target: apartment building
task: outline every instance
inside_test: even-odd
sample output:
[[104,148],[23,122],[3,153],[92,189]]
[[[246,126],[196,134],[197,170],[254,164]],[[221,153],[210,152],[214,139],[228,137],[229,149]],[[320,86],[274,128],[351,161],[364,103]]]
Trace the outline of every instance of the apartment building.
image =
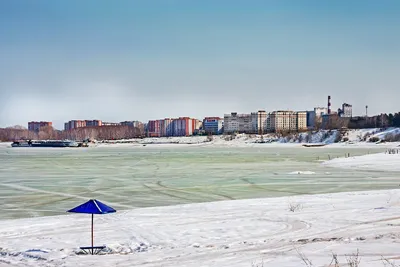
[[296,111],[297,117],[297,131],[301,132],[302,131],[306,131],[307,129],[307,112],[305,111],[298,111],[297,113]]
[[40,121],[41,122],[34,121],[30,121],[32,122],[28,122],[28,130],[30,131],[39,132],[40,130],[40,128],[47,127],[52,127],[52,122]]
[[266,111],[262,110],[257,111],[259,112],[253,112],[251,113],[252,127],[252,132],[255,133],[261,134],[265,132],[266,130],[266,123],[267,115]]
[[[321,125],[322,121],[322,116],[327,115],[328,113],[328,108],[324,107],[315,107],[314,110],[310,111],[307,111],[307,128],[310,129],[314,129],[317,127],[315,126]],[[319,125],[316,125],[317,124]]]
[[267,114],[266,125],[267,131],[272,132],[294,132],[303,131],[307,130],[307,112],[280,111],[275,111]]
[[224,122],[223,124],[223,119],[219,117],[205,117],[203,121],[203,130],[208,134],[222,134],[223,128]]
[[121,123],[117,122],[119,123],[113,122],[102,122],[102,126],[121,126]]
[[324,107],[316,107],[314,108],[315,116],[318,117],[322,117],[324,115],[328,114],[328,108]]
[[123,126],[128,126],[132,127],[143,128],[143,123],[139,121],[125,121],[118,123]]
[[157,137],[161,136],[160,129],[160,120],[152,120],[148,121],[146,129],[148,138],[149,137]]
[[85,120],[86,127],[95,127],[102,126],[102,121],[100,120]]
[[351,118],[352,116],[352,105],[345,103],[343,103],[342,106],[342,108],[338,110],[338,113],[340,117],[347,117]]
[[159,136],[164,136],[168,137],[169,136],[173,136],[174,131],[173,130],[173,119],[169,118],[164,118],[166,119],[159,120]]
[[176,136],[189,136],[193,135],[196,130],[198,130],[199,125],[197,120],[192,118],[186,117],[182,117],[178,118],[172,119],[169,118],[157,120],[150,120],[147,125],[147,133],[149,137],[155,137]]
[[64,130],[69,130],[77,128],[88,127],[95,127],[104,125],[104,123],[100,120],[71,120],[71,121],[64,123]]
[[195,119],[195,124],[194,131],[197,132],[198,132],[198,130],[202,129],[203,125],[203,121],[201,120]]
[[144,132],[145,130],[145,126],[142,122],[138,121],[125,121],[118,123],[122,126],[125,126],[138,128],[141,132]]
[[230,114],[225,114],[224,117],[224,133],[250,133],[253,131],[252,116],[251,114],[237,114],[237,112],[233,112]]
[[82,127],[86,127],[86,125],[85,121],[81,120],[72,120],[70,121],[65,123],[64,126],[64,130],[69,130]]
[[175,126],[174,129],[174,136],[191,136],[195,132],[197,123],[197,121],[198,120],[187,117],[181,117],[177,119],[174,119],[173,124]]

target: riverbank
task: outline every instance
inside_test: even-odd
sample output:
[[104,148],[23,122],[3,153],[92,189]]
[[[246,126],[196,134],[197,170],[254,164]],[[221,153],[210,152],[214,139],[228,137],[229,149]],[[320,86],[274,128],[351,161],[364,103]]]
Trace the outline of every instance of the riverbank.
[[[375,128],[370,129],[348,130],[339,131],[335,130],[321,130],[312,132],[292,133],[283,135],[279,134],[270,133],[262,135],[250,134],[222,135],[214,136],[200,136],[178,137],[159,137],[111,140],[94,141],[96,142],[88,145],[94,147],[112,146],[110,147],[121,146],[149,146],[156,145],[160,146],[169,145],[180,145],[229,147],[246,147],[290,145],[296,146],[300,144],[313,146],[315,149],[315,145],[328,146],[353,146],[374,147],[379,146],[388,147],[399,146],[400,142],[394,142],[400,140],[400,128],[389,128],[385,129]],[[4,143],[3,144],[9,145],[12,143]]]
[[324,166],[349,169],[366,170],[387,171],[391,171],[400,172],[400,148],[394,148],[392,153],[381,153],[359,156],[355,157],[341,158],[333,159],[322,163]]
[[399,257],[398,250],[400,219],[400,190],[384,190],[353,193],[343,193],[229,201],[161,207],[145,208],[95,216],[95,245],[106,245],[108,249],[107,255],[89,256],[75,254],[78,247],[88,245],[90,241],[90,216],[85,214],[0,221],[0,233],[2,262],[18,266],[163,266],[212,266],[225,267],[236,266],[240,267],[261,266],[261,261],[266,266],[303,266],[299,253],[306,255],[316,267],[329,264],[332,252],[337,253],[342,262],[346,261],[343,255],[354,253],[358,250],[362,261],[362,266],[384,266],[380,262],[382,256],[388,259]]

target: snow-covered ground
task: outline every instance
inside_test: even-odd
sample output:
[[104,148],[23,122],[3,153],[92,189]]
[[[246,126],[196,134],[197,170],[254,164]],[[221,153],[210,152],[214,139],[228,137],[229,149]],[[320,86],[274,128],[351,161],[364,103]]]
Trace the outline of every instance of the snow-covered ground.
[[7,147],[11,146],[11,142],[0,142],[0,147]]
[[[389,136],[398,136],[400,142],[400,128],[389,128],[385,129],[375,128],[368,128],[370,129],[348,130],[340,134],[338,130],[323,130],[311,132],[296,133],[283,136],[276,134],[264,134],[263,136],[252,134],[239,134],[233,137],[229,135],[225,136],[213,136],[211,141],[207,136],[173,137],[158,137],[138,139],[112,140],[98,142],[95,146],[118,146],[130,144],[143,146],[150,145],[169,145],[173,144],[186,145],[209,145],[229,147],[243,147],[257,145],[265,145],[315,143],[319,143],[327,145],[335,143],[343,145],[347,145],[370,146],[385,140]],[[10,146],[12,143],[0,143],[0,146]]]
[[[340,261],[344,263],[346,259],[345,255],[355,253],[358,248],[361,259],[361,266],[384,266],[381,262],[382,256],[388,259],[398,259],[400,255],[397,247],[400,240],[400,190],[389,190],[353,193],[342,193],[322,195],[309,195],[278,198],[226,201],[165,207],[145,208],[105,215],[95,215],[95,245],[107,245],[109,249],[106,255],[76,255],[77,247],[90,245],[90,215],[78,214],[63,216],[0,221],[0,265],[9,266],[171,266],[219,266],[241,266],[245,267],[258,266],[304,266],[298,253],[303,254],[311,260],[314,266],[329,266],[332,252],[337,253]],[[290,206],[296,207],[294,212],[290,212]]]
[[282,136],[274,134],[266,134],[261,137],[260,135],[239,134],[235,136],[213,136],[212,140],[210,140],[205,136],[179,137],[164,137],[137,139],[110,141],[99,144],[104,145],[127,144],[127,143],[139,145],[166,145],[170,144],[191,145],[204,145],[227,146],[236,146],[234,147],[246,146],[263,143],[262,145],[271,144],[284,144],[315,143],[332,144],[336,142],[341,144],[360,145],[373,145],[378,141],[371,142],[370,138],[374,137],[378,140],[384,140],[389,135],[400,135],[400,128],[394,128],[382,129],[376,128],[370,128],[372,129],[349,130],[344,132],[343,136],[340,136],[338,130],[327,131],[329,130],[322,130],[310,133],[308,132],[296,134],[292,134],[287,136]]
[[335,167],[351,169],[377,170],[382,171],[400,171],[400,148],[393,148],[395,154],[384,153],[374,154],[367,155],[354,157],[344,158],[339,158],[323,162],[323,165],[330,167]]

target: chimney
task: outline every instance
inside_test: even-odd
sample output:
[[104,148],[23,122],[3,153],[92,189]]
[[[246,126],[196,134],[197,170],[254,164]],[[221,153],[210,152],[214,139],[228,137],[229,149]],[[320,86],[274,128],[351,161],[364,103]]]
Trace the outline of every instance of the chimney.
[[331,112],[331,96],[328,96],[328,113],[330,116]]

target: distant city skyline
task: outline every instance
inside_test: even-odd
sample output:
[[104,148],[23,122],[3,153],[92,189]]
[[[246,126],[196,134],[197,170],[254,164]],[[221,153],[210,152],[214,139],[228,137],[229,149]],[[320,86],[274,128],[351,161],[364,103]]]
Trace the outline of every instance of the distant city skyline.
[[27,126],[28,121],[52,121],[55,128],[63,129],[64,122],[75,119],[95,119],[114,122],[133,120],[145,121],[167,117],[188,116],[201,119],[207,116],[222,116],[233,111],[244,113],[260,110],[307,110],[326,105],[328,95],[332,95],[332,110],[337,110],[344,102],[353,105],[353,116],[364,115],[367,104],[369,115],[399,111],[400,85],[400,2],[392,0],[372,1],[320,1],[316,0],[248,1],[123,1],[113,2],[100,0],[40,1],[21,1],[3,0],[0,4],[0,127],[19,125]]

